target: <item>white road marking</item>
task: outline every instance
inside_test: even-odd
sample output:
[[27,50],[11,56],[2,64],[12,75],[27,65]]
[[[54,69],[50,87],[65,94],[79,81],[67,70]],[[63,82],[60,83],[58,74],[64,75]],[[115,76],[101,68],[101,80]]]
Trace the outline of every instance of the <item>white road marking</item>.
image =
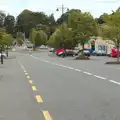
[[40,59],[32,55],[29,55],[32,57],[36,59]]
[[94,77],[105,80],[106,78],[96,75],[94,75]]
[[106,80],[107,78],[101,76],[95,75],[94,75],[91,73],[84,71],[82,71],[82,70],[71,67],[60,64],[59,64],[49,61],[39,58],[36,57],[31,55],[33,58],[38,59],[42,61],[47,62],[54,65],[66,68],[80,72],[84,72],[83,73],[88,75],[92,75],[97,78],[101,79]]
[[111,82],[115,84],[120,85],[120,83],[113,80],[108,80]]
[[88,75],[92,75],[92,73],[87,72],[83,72]]
[[73,69],[76,71],[81,72],[83,70],[77,69]]
[[20,65],[24,72],[26,72],[26,69],[25,68],[19,60],[18,61],[19,65]]

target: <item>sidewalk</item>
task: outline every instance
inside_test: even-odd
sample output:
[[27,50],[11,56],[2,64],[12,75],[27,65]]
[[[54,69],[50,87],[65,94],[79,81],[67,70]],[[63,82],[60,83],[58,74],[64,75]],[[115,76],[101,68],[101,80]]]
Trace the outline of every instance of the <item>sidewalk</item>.
[[25,75],[23,71],[18,63],[18,62],[15,56],[19,55],[19,53],[10,53],[10,55],[9,59],[4,60],[4,64],[2,66],[0,63],[0,120],[39,120],[39,119],[43,120],[42,117],[42,115],[40,113],[40,109],[33,97],[32,91],[29,85]]

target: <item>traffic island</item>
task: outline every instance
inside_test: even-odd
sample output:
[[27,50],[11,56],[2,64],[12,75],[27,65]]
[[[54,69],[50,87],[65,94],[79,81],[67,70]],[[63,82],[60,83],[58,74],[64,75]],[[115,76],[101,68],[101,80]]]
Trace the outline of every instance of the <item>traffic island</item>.
[[88,56],[80,55],[76,57],[75,60],[90,60],[90,58]]
[[108,62],[104,63],[106,64],[120,64],[120,62],[116,61],[110,61]]

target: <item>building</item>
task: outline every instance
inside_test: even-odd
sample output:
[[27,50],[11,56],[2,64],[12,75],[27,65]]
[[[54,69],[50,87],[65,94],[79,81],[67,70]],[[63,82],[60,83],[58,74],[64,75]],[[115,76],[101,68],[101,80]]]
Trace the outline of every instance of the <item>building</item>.
[[[100,37],[95,38],[97,39],[92,39],[85,43],[84,46],[85,49],[88,49],[92,51],[95,50],[96,52],[101,51],[102,51],[107,54],[110,54],[111,52],[111,50],[114,46],[115,48],[115,43],[111,40],[104,40]],[[82,49],[82,47],[80,43],[78,46],[79,49]]]

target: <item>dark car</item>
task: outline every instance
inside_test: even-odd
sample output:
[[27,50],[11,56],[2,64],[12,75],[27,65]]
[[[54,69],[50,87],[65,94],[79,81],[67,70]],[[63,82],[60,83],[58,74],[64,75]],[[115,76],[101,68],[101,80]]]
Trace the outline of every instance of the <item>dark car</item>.
[[[77,49],[71,50],[73,49],[66,49],[66,51],[63,47],[62,49],[58,49],[56,52],[56,55],[64,57],[67,56],[74,56],[72,57],[79,55],[79,53],[83,52],[82,51],[82,50]],[[90,51],[86,49],[84,49],[83,53],[85,54],[83,55],[90,56]]]

